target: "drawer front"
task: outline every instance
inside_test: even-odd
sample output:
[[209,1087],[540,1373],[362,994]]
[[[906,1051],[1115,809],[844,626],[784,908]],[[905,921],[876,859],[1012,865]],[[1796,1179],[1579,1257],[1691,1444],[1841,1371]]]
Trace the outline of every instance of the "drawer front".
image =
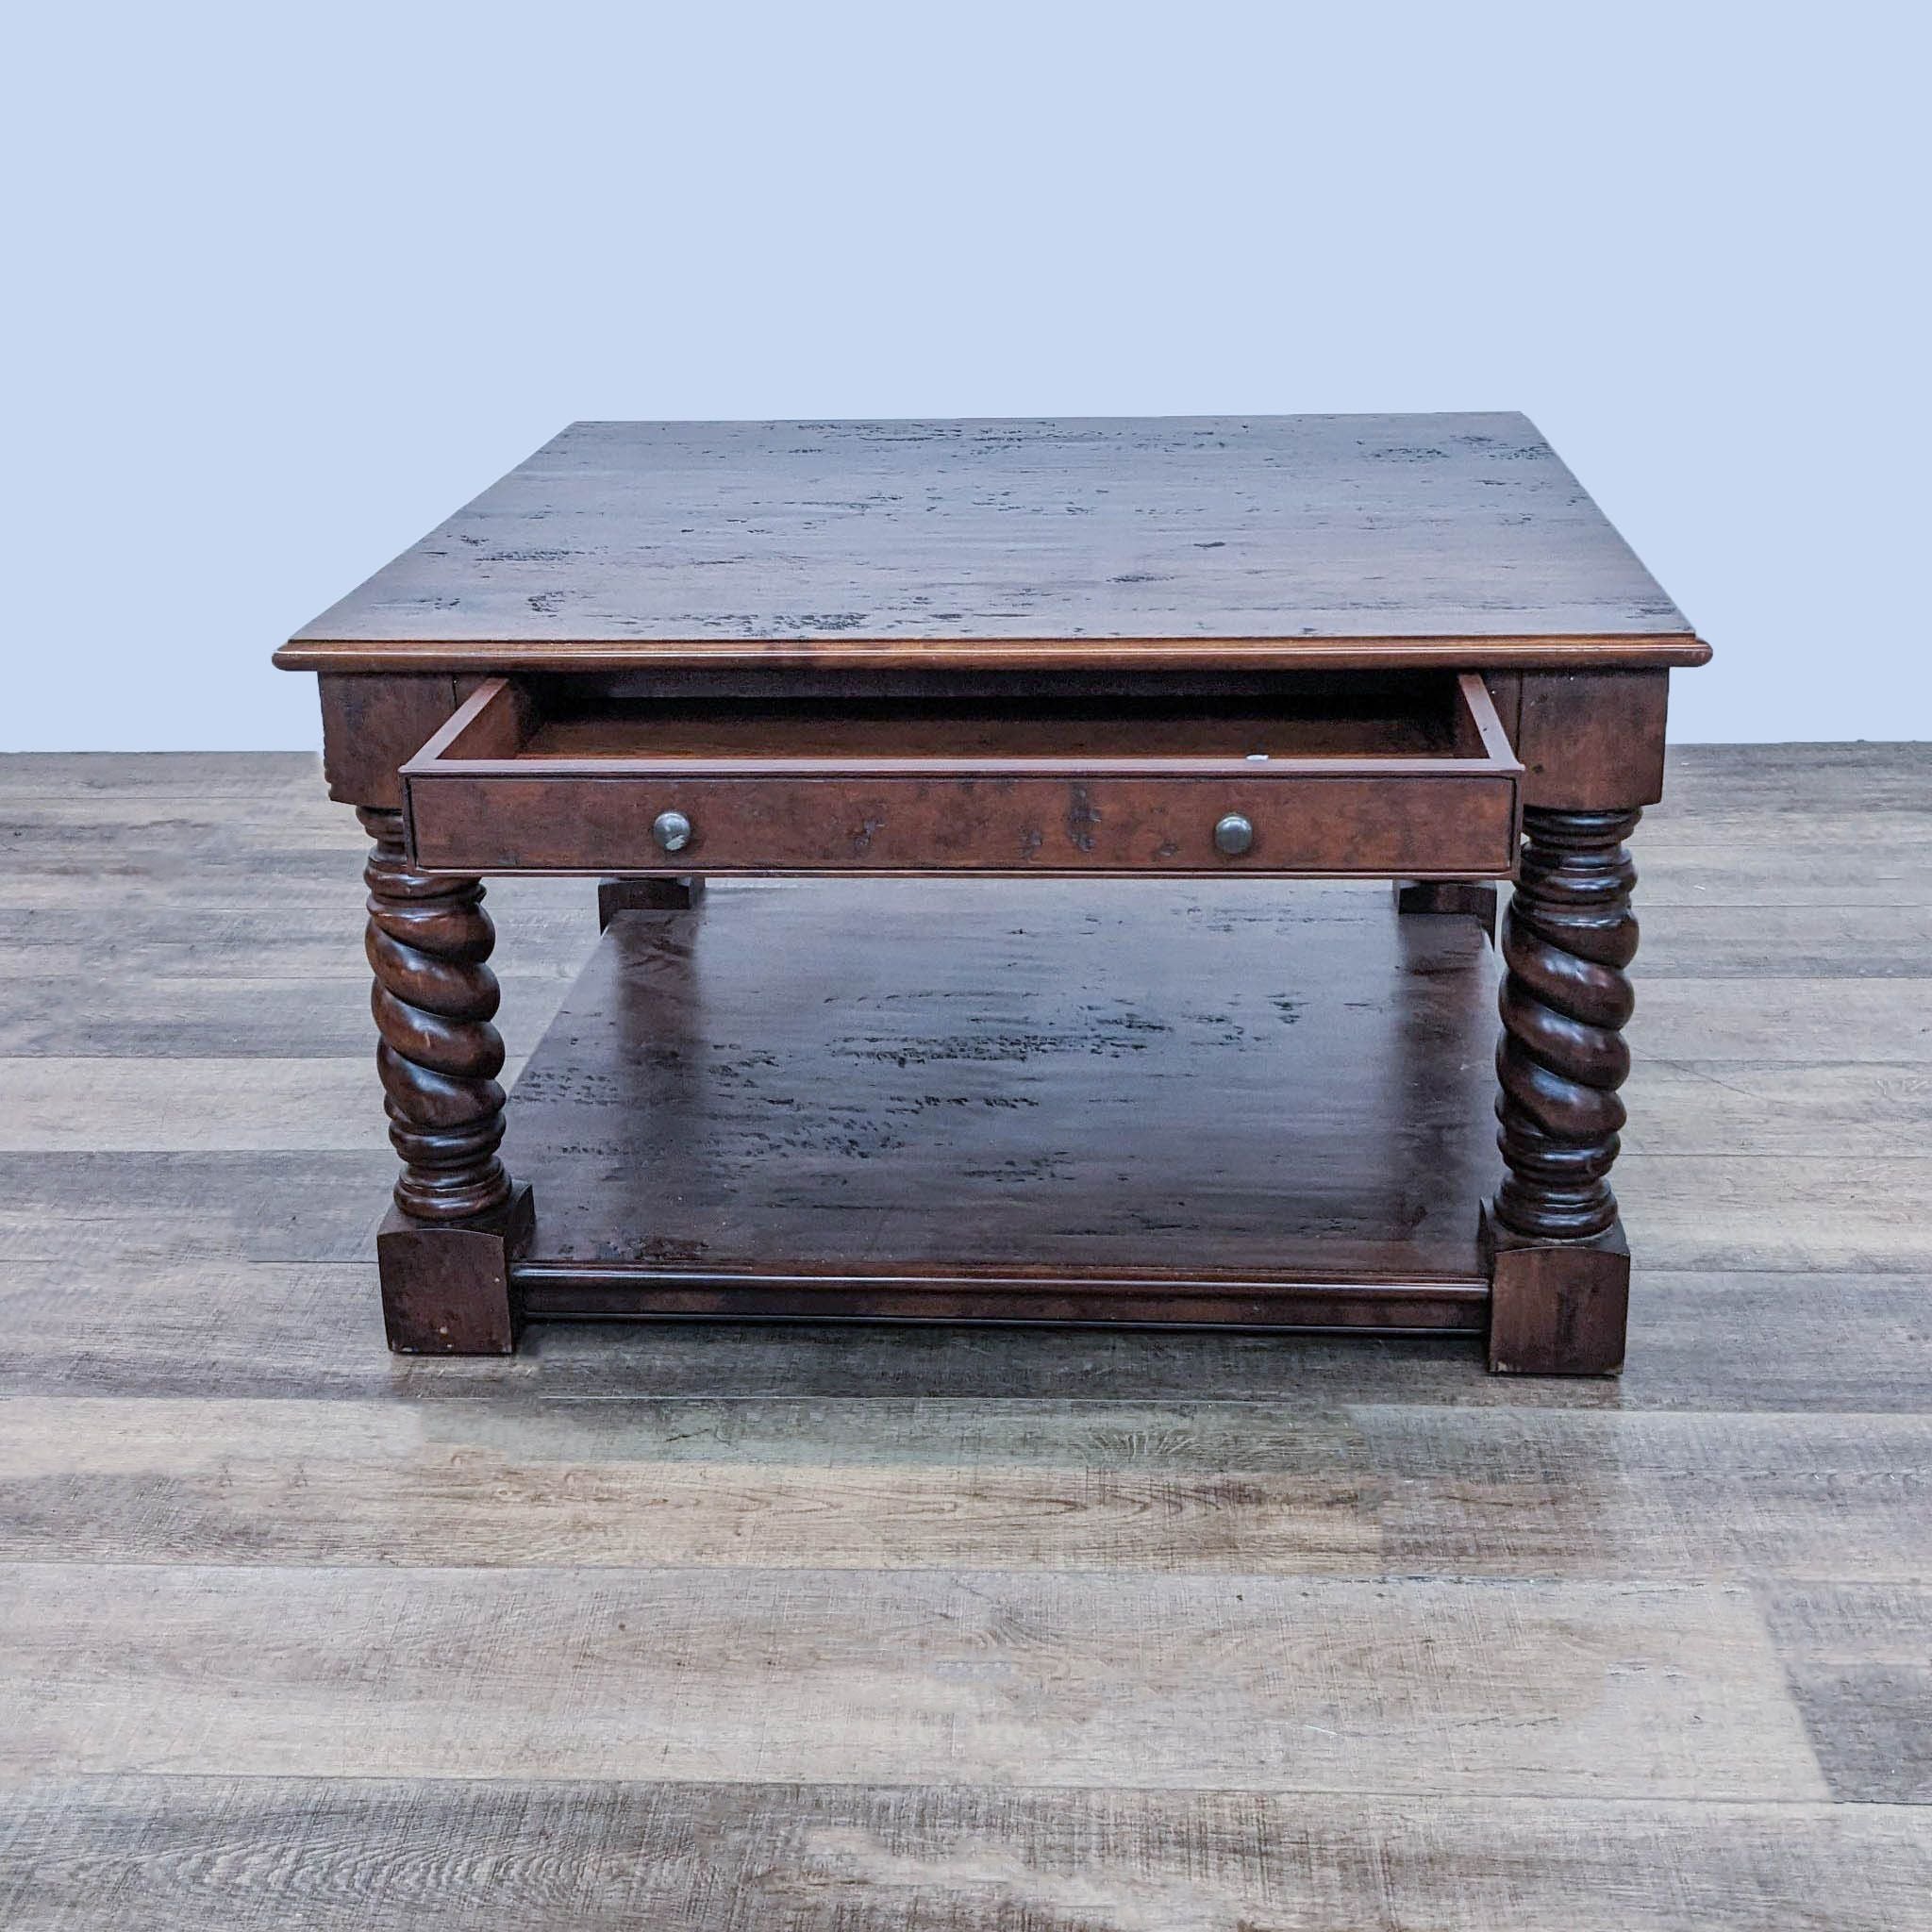
[[[616,775],[470,775],[452,770],[407,776],[413,855],[425,869],[462,872],[706,873],[878,872],[1263,874],[1424,877],[1508,876],[1519,843],[1517,786],[1514,774],[1347,774],[1210,776],[1095,774],[1088,776],[858,774],[826,778],[775,774],[716,775],[643,769]],[[651,827],[662,813],[680,812],[691,827],[689,842],[671,855],[658,847]],[[1215,827],[1231,817],[1248,821],[1249,841],[1238,854],[1219,849]]]

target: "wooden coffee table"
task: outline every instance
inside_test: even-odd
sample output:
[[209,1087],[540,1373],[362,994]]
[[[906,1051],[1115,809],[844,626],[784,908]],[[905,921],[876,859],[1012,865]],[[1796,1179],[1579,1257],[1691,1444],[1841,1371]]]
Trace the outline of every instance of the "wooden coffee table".
[[[533,1318],[699,1317],[1124,1322],[1485,1335],[1493,1369],[1607,1374],[1622,1362],[1629,1260],[1611,1191],[1637,934],[1625,839],[1661,789],[1668,673],[1709,653],[1529,423],[1506,414],[1120,421],[575,425],[285,645],[276,663],[319,674],[330,795],[354,806],[375,843],[366,874],[378,1067],[402,1174],[376,1244],[391,1345],[406,1352],[506,1352]],[[601,879],[599,949],[505,1106],[484,875],[575,874]],[[1516,882],[1496,960],[1489,940],[1499,879]]]

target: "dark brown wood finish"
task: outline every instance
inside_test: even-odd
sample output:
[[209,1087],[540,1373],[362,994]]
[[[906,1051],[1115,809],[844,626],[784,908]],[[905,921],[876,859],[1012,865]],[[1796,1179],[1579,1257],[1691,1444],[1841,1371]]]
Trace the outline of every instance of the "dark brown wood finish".
[[509,1287],[512,1262],[528,1244],[535,1215],[530,1187],[518,1185],[502,1205],[458,1224],[425,1223],[392,1207],[376,1233],[376,1249],[386,1335],[391,1349],[398,1354],[505,1355],[514,1350],[520,1316]]
[[1636,954],[1639,928],[1629,904],[1636,871],[1623,841],[1638,823],[1638,812],[1529,811],[1521,875],[1504,922],[1502,950],[1507,971],[1499,1001],[1504,1031],[1497,1050],[1499,1143],[1510,1171],[1493,1204],[1496,1221],[1515,1234],[1547,1240],[1589,1240],[1607,1232],[1617,1221],[1617,1207],[1608,1178],[1626,1115],[1618,1091],[1629,1073],[1629,1052],[1622,1032],[1634,1005],[1626,969]]
[[719,886],[701,917],[640,911],[616,918],[514,1089],[506,1155],[541,1201],[536,1237],[512,1276],[528,1315],[714,1314],[1196,1323],[1481,1331],[1487,1294],[1474,1208],[1499,1174],[1486,1116],[1495,958],[1473,921],[1364,919],[1358,899],[1238,881],[1019,884],[964,880]]
[[1592,1238],[1559,1242],[1523,1237],[1497,1224],[1486,1208],[1483,1219],[1483,1252],[1491,1275],[1488,1353],[1490,1369],[1504,1374],[1607,1375],[1620,1372],[1624,1361],[1630,1276],[1630,1254],[1620,1224]]
[[277,660],[291,669],[452,671],[691,662],[1026,663],[1257,664],[1290,667],[1695,664],[1707,650],[1533,426],[1519,414],[1112,420],[575,425],[290,641]]
[[1532,674],[1520,678],[1520,708],[1512,728],[1512,741],[1524,766],[1524,797],[1527,805],[1577,809],[1616,809],[1652,805],[1662,797],[1668,675],[1659,671]]
[[[1487,1328],[1496,1369],[1605,1374],[1620,1362],[1629,1265],[1610,1192],[1634,931],[1622,837],[1660,792],[1668,670],[1709,654],[1527,422],[1502,415],[1018,423],[575,425],[285,646],[279,663],[322,672],[328,776],[375,834],[371,942],[392,1128],[406,1168],[381,1247],[392,1344],[413,1350],[508,1348],[519,1311],[874,1315]],[[1159,1142],[1072,1188],[975,1163],[931,1093],[881,1097],[809,1029],[774,1051],[791,1085],[732,1140],[710,1138],[766,1076],[716,1067],[718,989],[686,1043],[665,968],[631,957],[623,914],[691,907],[707,874],[1117,875],[1132,891],[1082,901],[1148,974],[1124,921],[1165,934],[1146,877],[1223,878],[1239,896],[1272,877],[1395,877],[1399,910],[1474,913],[1402,926],[1477,947],[1528,811],[1531,836],[1504,947],[1500,1188],[1457,1157],[1429,1156],[1445,1194],[1419,1212],[1396,1122],[1479,1113],[1466,1039],[1452,1079],[1420,974],[1387,1007],[1311,991],[1373,980],[1374,961],[1294,958],[1341,1053],[1257,1088],[1246,1140],[1293,1153],[1313,1189],[1198,1176],[1174,1226],[1191,1252],[1157,1260],[1143,1241]],[[484,873],[595,875],[610,968],[592,964],[569,1042],[547,1046],[517,1091],[532,1138],[506,1169]],[[947,986],[964,901],[921,909],[916,935],[891,939],[884,883],[838,903],[818,888],[744,955],[793,991],[816,944],[898,960],[913,1001]],[[798,1206],[810,1161],[754,1153],[771,1121],[803,1120],[830,1094],[858,1145],[885,1119],[933,1153],[929,1167],[880,1150]],[[1148,1095],[1134,1125],[1179,1124],[1180,1162],[1219,1141],[1208,1122],[1268,1056],[1242,1028],[1197,1043],[1196,1118]],[[1094,931],[1046,941],[997,924],[1022,981],[1036,940],[1069,984],[1088,973]],[[898,1187],[938,1245],[890,1239],[891,1202],[855,1207],[860,1174]],[[593,1094],[622,1091],[641,1121],[636,1148],[586,1131]],[[717,1185],[757,1224],[737,1241],[688,1211]],[[727,995],[787,1041],[774,992],[746,984]],[[1036,1225],[995,1206],[1014,1192],[1071,1210]],[[1361,1082],[1386,1051],[1413,1063],[1407,1087]],[[1170,996],[1179,1013],[1222,970],[1204,958]],[[673,919],[661,942],[691,973],[697,926]],[[1369,1010],[1393,1045],[1355,1037]],[[815,1247],[816,1215],[846,1232]]]
[[707,885],[702,875],[682,875],[666,877],[630,877],[602,880],[598,888],[598,930],[606,930],[619,912],[629,910],[691,909],[700,902]]
[[1464,916],[1474,919],[1492,941],[1495,935],[1498,910],[1498,892],[1494,884],[1473,880],[1445,880],[1424,881],[1403,879],[1394,883],[1393,901],[1399,914]]
[[[673,875],[700,864],[708,874],[1220,874],[1307,877],[1507,875],[1516,848],[1516,791],[1509,776],[1491,774],[1465,780],[1418,775],[1398,787],[1371,777],[1033,778],[680,776],[675,779],[447,776],[412,791],[415,859],[428,873],[641,874],[652,868],[654,822],[675,809],[696,828],[690,843],[658,861]],[[1216,829],[1228,817],[1245,820],[1249,842],[1236,853],[1216,846]]]
[[458,708],[458,681],[445,675],[324,675],[318,679],[323,715],[325,773],[332,799],[375,809],[394,810],[404,804],[400,769]]
[[1508,1171],[1485,1217],[1485,1243],[1492,1273],[1491,1367],[1527,1373],[1608,1374],[1622,1366],[1630,1263],[1609,1179],[1626,1113],[1619,1092],[1630,1068],[1623,1029],[1634,1008],[1628,968],[1640,937],[1630,900],[1636,871],[1623,841],[1636,826],[1640,811],[1531,809],[1527,812],[1521,874],[1503,925],[1502,1037],[1497,1049],[1499,1144]]
[[[1507,876],[1516,857],[1518,765],[1480,677],[1418,674],[1402,680],[1347,681],[1247,698],[1111,698],[1066,708],[1048,700],[900,699],[882,705],[724,701],[591,708],[567,687],[545,697],[518,680],[482,686],[404,770],[412,857],[426,869],[468,873],[679,871],[698,863],[708,872],[1239,872],[1295,875]],[[654,847],[651,824],[665,810],[686,816],[691,840],[670,855]],[[1245,842],[1224,850],[1216,830],[1232,814],[1246,821]]]
[[479,881],[427,876],[408,863],[400,814],[365,808],[358,814],[375,843],[364,874],[369,888],[367,950],[375,978],[371,1000],[380,1040],[376,1057],[393,1143],[405,1165],[394,1191],[397,1208],[417,1220],[438,1223],[469,1220],[503,1207],[509,1197],[510,1183],[496,1152],[503,1136],[503,1041],[492,1022],[499,1003],[499,987],[487,963],[495,939]]

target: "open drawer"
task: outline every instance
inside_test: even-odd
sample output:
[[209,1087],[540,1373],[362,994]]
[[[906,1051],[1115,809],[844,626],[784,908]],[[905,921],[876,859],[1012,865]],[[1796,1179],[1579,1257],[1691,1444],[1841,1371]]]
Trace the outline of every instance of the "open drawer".
[[1208,873],[1467,878],[1509,875],[1517,860],[1520,769],[1480,677],[1445,672],[1388,678],[1284,680],[1215,691],[926,692],[787,695],[626,693],[588,680],[532,677],[486,681],[403,770],[410,852],[423,869],[468,874]]

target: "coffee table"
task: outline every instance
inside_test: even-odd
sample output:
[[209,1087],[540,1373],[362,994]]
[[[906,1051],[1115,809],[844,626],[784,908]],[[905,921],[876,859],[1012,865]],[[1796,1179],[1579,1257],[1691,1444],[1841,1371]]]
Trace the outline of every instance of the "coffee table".
[[[401,1172],[376,1246],[390,1343],[400,1351],[506,1353],[538,1318],[860,1319],[1216,1324],[1480,1336],[1494,1370],[1603,1374],[1621,1365],[1630,1262],[1612,1190],[1637,934],[1626,838],[1661,790],[1668,674],[1709,653],[1530,423],[1513,413],[1138,420],[575,424],[289,641],[275,662],[319,675],[328,785],[372,835],[367,924],[379,1074]],[[600,945],[506,1102],[484,876],[530,873],[599,879]],[[1492,950],[1497,881],[1515,888]]]

